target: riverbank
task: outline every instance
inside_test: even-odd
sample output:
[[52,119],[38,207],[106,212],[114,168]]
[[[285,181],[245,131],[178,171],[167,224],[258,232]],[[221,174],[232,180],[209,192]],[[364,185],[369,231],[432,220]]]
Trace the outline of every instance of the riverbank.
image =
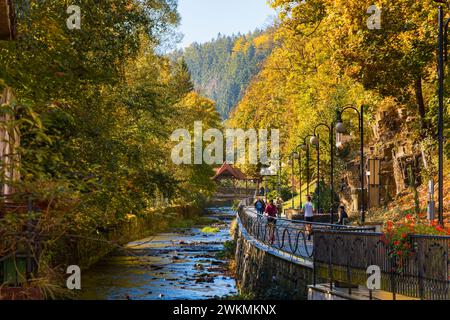
[[70,239],[62,243],[64,252],[60,254],[58,264],[75,264],[79,266],[83,269],[87,269],[115,249],[131,241],[162,232],[166,231],[172,228],[194,225],[201,217],[204,213],[204,209],[190,206],[169,206],[165,207],[155,208],[143,215],[129,215],[126,220],[116,225],[100,231],[97,236],[91,237],[82,237],[75,242]]
[[[2,287],[0,294],[0,299],[62,299],[73,298],[74,291],[67,290],[66,285],[67,276],[66,271],[68,266],[74,265],[79,266],[83,273],[113,251],[121,248],[129,242],[146,237],[175,228],[190,227],[200,223],[209,224],[209,220],[203,217],[205,211],[201,208],[190,206],[169,206],[152,209],[141,215],[129,215],[123,220],[112,226],[106,228],[98,229],[96,233],[87,233],[77,230],[61,235],[59,239],[50,245],[42,246],[39,262],[39,275],[21,287]],[[29,295],[30,289],[33,294]]]
[[95,265],[83,275],[81,299],[96,300],[162,300],[183,299],[181,300],[223,299],[237,295],[237,290],[235,280],[228,270],[227,251],[223,248],[229,248],[228,244],[232,239],[229,231],[230,223],[235,218],[235,212],[230,208],[217,208],[210,210],[210,214],[196,221],[195,226],[187,226],[185,222],[176,223],[177,227],[167,232],[159,233],[153,236],[129,243],[121,251],[115,251]]

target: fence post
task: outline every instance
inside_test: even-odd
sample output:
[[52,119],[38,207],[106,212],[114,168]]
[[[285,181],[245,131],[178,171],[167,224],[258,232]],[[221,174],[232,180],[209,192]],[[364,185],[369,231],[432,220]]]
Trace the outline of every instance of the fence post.
[[347,258],[347,275],[348,291],[349,295],[352,295],[352,290],[351,273],[351,269],[348,262],[348,256]]
[[32,219],[33,205],[32,200],[30,195],[28,198],[28,207],[27,205],[28,212],[28,216],[26,228],[26,242],[27,240],[26,249],[26,273],[25,278],[28,282],[33,271],[32,264],[31,252],[32,238]]
[[423,242],[416,239],[412,238],[412,243],[414,244],[414,248],[416,251],[416,255],[418,272],[419,292],[420,300],[424,300],[425,296],[424,287],[424,281],[423,276],[424,278],[423,269],[424,264],[423,257],[424,256],[422,256],[424,252],[423,247]]
[[317,283],[316,261],[315,252],[316,254],[316,245],[315,238],[314,236],[313,243],[313,286],[316,287]]
[[330,293],[333,289],[333,275],[332,258],[332,254],[330,249],[329,244],[327,244],[328,254],[328,265],[329,277]]
[[391,281],[391,290],[394,302],[396,299],[396,279],[397,269],[397,265],[395,257],[392,257],[390,258],[391,262],[391,271],[390,275]]

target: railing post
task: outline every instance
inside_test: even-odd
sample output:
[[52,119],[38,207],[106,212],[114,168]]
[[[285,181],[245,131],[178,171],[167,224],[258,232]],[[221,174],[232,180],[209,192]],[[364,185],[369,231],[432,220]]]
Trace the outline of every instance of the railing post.
[[424,283],[423,265],[424,266],[423,256],[422,256],[424,252],[423,247],[423,241],[418,240],[420,239],[414,239],[412,236],[411,240],[414,245],[414,249],[416,250],[416,254],[418,273],[419,291],[419,295],[421,300],[424,300],[425,296]]
[[351,275],[351,269],[348,262],[348,258],[347,261],[347,276],[348,292],[350,296],[352,293],[352,285],[351,280],[352,282]]
[[317,280],[316,263],[316,258],[314,253],[315,253],[316,246],[314,242],[315,242],[315,239],[313,239],[313,285],[315,288],[317,284]]
[[27,240],[26,249],[26,272],[25,277],[27,281],[30,280],[31,274],[33,273],[33,269],[32,262],[33,260],[31,256],[32,252],[31,248],[32,244],[32,234],[33,230],[32,226],[33,222],[32,221],[33,203],[31,197],[29,197],[28,200],[28,204],[27,208],[28,212],[28,216],[26,228],[26,242]]
[[333,289],[333,276],[332,259],[332,254],[330,249],[329,244],[327,244],[328,254],[328,269],[329,277],[330,293]]
[[392,257],[390,258],[391,262],[391,267],[392,269],[390,274],[391,290],[394,302],[396,299],[396,279],[397,269],[397,265],[395,257]]

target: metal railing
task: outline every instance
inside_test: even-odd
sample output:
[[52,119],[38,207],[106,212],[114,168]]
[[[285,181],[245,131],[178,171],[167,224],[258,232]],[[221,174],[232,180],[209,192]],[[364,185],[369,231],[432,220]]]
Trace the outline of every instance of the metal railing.
[[337,231],[318,230],[315,234],[313,256],[315,275],[315,280],[319,278],[329,280],[331,290],[335,282],[345,283],[350,295],[352,291],[352,285],[366,285],[368,279],[367,270],[368,266],[376,266],[380,268],[381,274],[381,290],[392,293],[394,300],[397,294],[427,300],[450,300],[449,285],[450,266],[449,259],[450,237],[411,235],[409,239],[412,250],[407,256],[400,257],[394,254],[389,244],[385,242],[381,233],[360,233]]
[[249,196],[255,194],[256,190],[255,188],[249,188],[251,187],[246,188],[240,187],[218,187],[216,191],[216,192],[220,194],[239,195],[244,195]]
[[312,261],[314,253],[313,241],[315,233],[320,230],[342,230],[354,232],[370,232],[374,231],[375,227],[355,227],[312,222],[298,221],[294,221],[281,218],[275,219],[275,223],[270,223],[267,216],[258,215],[253,208],[240,205],[238,212],[239,218],[243,226],[250,235],[257,240],[271,247],[293,256],[305,259]]
[[[278,218],[275,223],[269,223],[267,217],[256,214],[255,210],[251,207],[252,201],[247,199],[242,201],[238,211],[239,220],[250,236],[270,247],[293,256],[305,259],[313,263],[314,275],[314,286],[318,278],[329,282],[331,291],[336,284],[347,289],[349,294],[352,294],[352,287],[362,286],[366,287],[368,278],[367,269],[371,266],[378,266],[381,272],[380,283],[380,290],[391,293],[394,300],[400,295],[426,300],[450,300],[450,272],[450,237],[440,236],[410,235],[411,252],[401,258],[393,253],[393,249],[385,240],[382,233],[375,233],[375,227],[355,227],[300,221],[294,221]],[[369,290],[370,299],[373,299],[373,292]]]

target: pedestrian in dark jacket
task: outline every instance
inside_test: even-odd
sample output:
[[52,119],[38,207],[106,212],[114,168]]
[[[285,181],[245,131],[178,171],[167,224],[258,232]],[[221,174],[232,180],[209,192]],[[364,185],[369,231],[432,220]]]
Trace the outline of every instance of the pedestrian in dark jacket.
[[266,195],[265,194],[265,190],[264,187],[261,187],[259,191],[259,195],[262,196]]
[[339,209],[339,219],[338,224],[343,225],[344,225],[345,219],[346,221],[349,217],[345,209],[345,206],[343,205],[341,205]]
[[255,208],[257,212],[257,214],[263,215],[264,211],[265,211],[266,205],[264,201],[265,200],[259,199],[255,202]]

